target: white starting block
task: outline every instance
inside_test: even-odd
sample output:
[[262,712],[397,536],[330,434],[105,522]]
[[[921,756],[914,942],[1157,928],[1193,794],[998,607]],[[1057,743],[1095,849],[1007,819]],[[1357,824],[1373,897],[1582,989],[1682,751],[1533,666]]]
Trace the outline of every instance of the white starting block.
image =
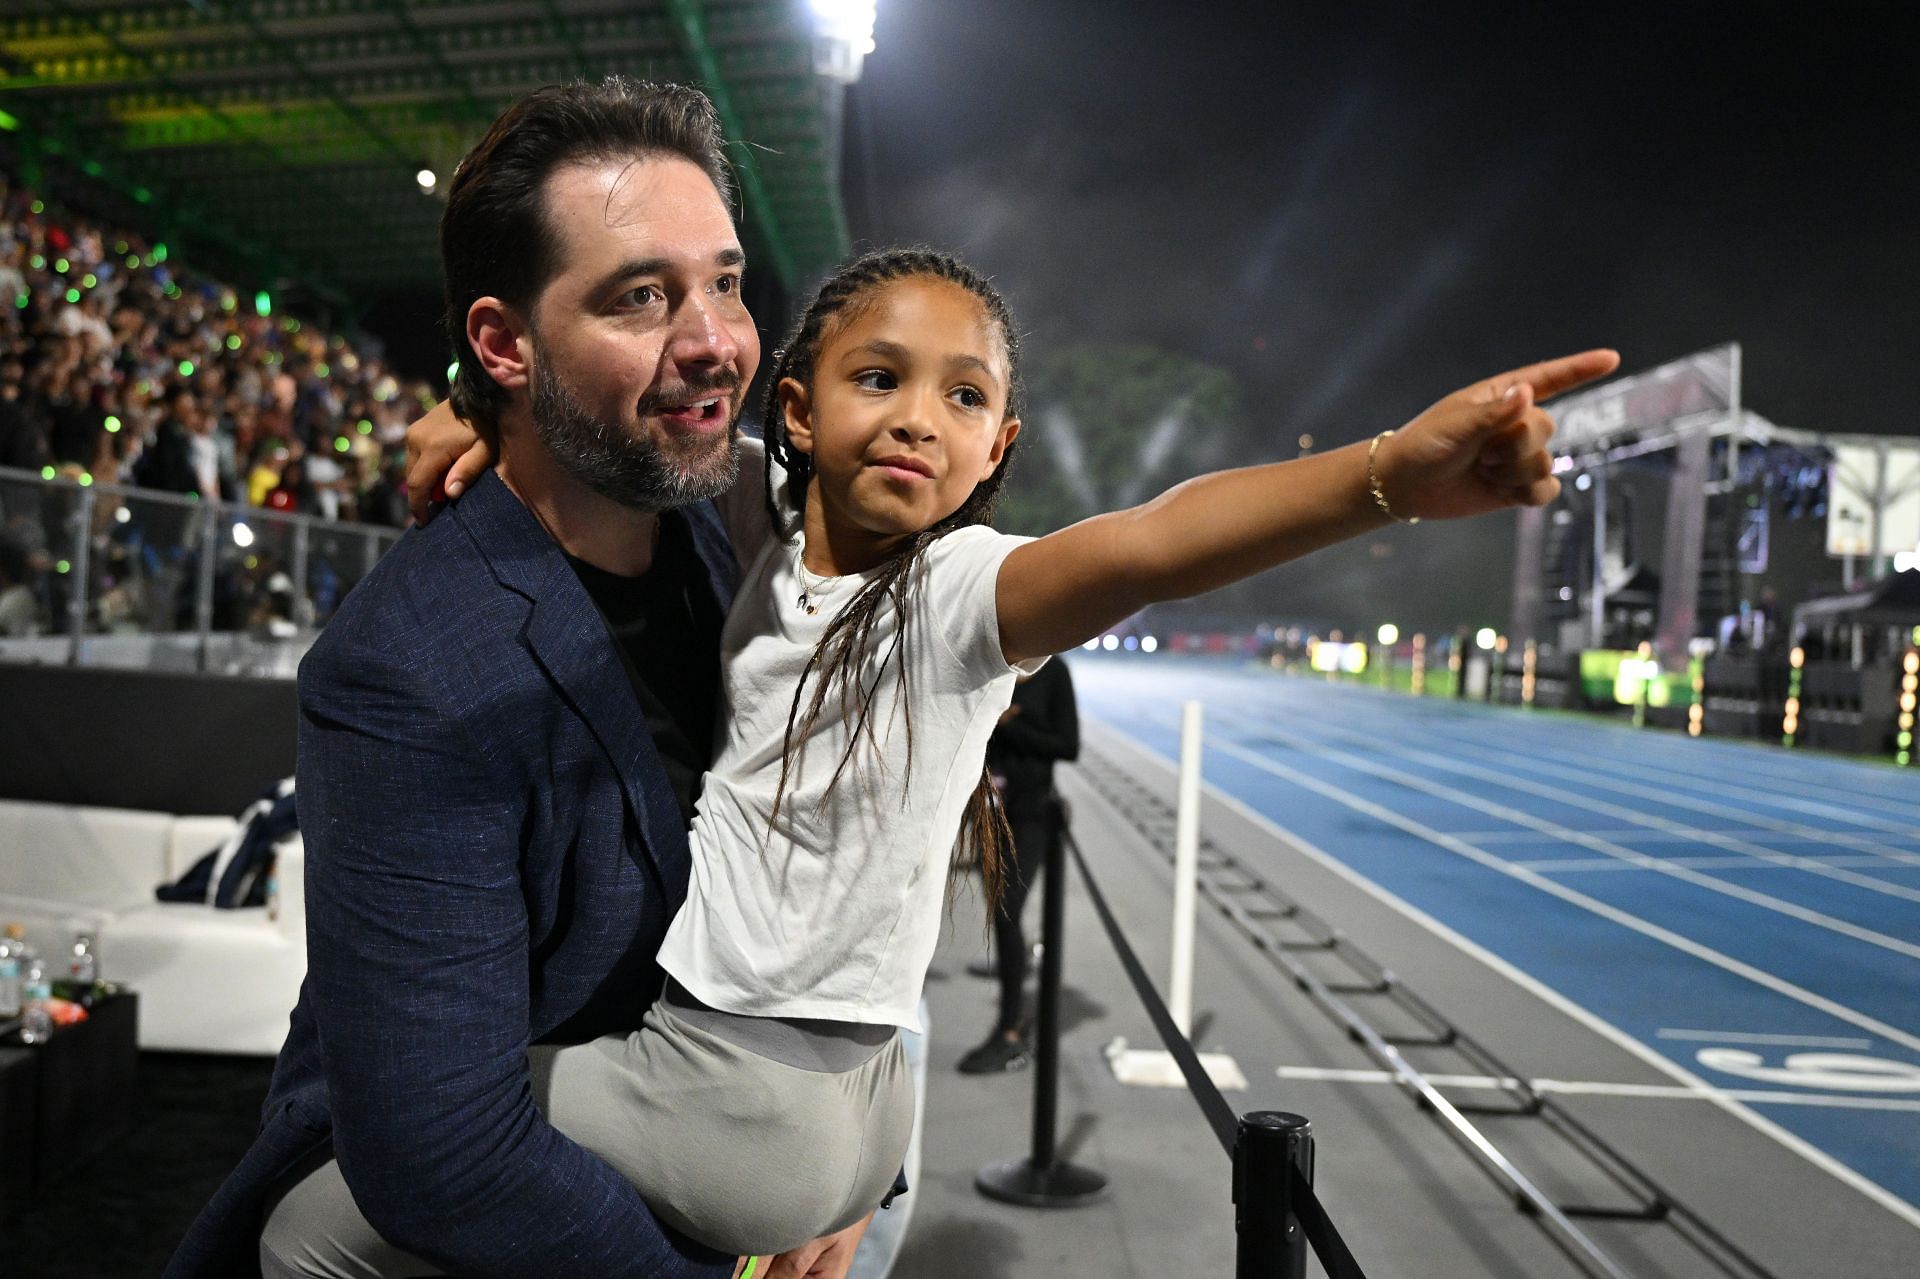
[[[1124,1085],[1148,1087],[1182,1088],[1187,1087],[1185,1078],[1170,1052],[1129,1048],[1124,1037],[1116,1037],[1102,1049],[1117,1080]],[[1217,1088],[1223,1091],[1245,1091],[1249,1087],[1247,1079],[1232,1056],[1227,1053],[1197,1053],[1202,1067]]]

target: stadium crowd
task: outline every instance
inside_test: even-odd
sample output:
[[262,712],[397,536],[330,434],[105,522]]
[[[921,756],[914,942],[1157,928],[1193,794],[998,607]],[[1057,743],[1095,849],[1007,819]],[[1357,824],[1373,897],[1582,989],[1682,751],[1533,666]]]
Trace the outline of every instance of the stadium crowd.
[[[399,527],[407,522],[403,430],[435,397],[426,382],[401,379],[375,354],[339,335],[274,311],[267,295],[246,295],[173,262],[165,243],[53,206],[0,170],[0,432],[0,466],[86,483],[119,484],[340,521]],[[44,498],[16,480],[0,489],[0,637],[63,627],[62,607],[63,539]],[[129,502],[151,542],[183,545],[181,508]],[[125,529],[129,515],[101,504],[95,511],[96,545],[103,565],[142,529]],[[181,556],[144,547],[146,566],[175,569]],[[91,604],[89,628],[113,629]]]

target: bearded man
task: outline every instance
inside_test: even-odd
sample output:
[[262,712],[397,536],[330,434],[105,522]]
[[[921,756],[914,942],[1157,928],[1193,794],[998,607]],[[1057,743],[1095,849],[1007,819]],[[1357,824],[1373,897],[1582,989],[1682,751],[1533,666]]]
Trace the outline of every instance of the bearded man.
[[[496,436],[500,462],[428,526],[411,532],[350,595],[301,667],[298,789],[307,855],[310,966],[254,1145],[183,1242],[168,1274],[371,1275],[725,1277],[735,1261],[671,1234],[617,1172],[547,1123],[529,1082],[529,1044],[580,1041],[637,1027],[663,985],[654,956],[688,882],[687,820],[712,747],[720,630],[738,566],[710,499],[727,492],[736,474],[736,422],[760,349],[739,289],[744,258],[732,223],[721,133],[711,104],[695,90],[617,80],[541,90],[511,107],[458,167],[441,228],[449,323],[459,353],[454,408]],[[843,1273],[864,1224],[777,1260],[772,1274]]]

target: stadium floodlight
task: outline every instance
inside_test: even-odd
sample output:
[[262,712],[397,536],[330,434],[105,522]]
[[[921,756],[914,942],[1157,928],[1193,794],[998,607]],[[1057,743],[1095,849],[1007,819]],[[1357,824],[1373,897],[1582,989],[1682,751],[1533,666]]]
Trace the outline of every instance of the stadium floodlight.
[[1396,644],[1400,636],[1399,628],[1394,623],[1384,623],[1377,630],[1376,634],[1378,642],[1382,645],[1390,646]]
[[815,73],[849,86],[859,80],[864,57],[873,52],[875,45],[873,35],[877,7],[876,0],[808,0],[815,23]]
[[1498,637],[1496,631],[1490,627],[1482,627],[1477,632],[1475,638],[1476,646],[1484,651],[1494,648]]
[[1141,651],[1150,654],[1158,650],[1158,642],[1156,637],[1149,635],[1141,638]]
[[437,175],[431,168],[423,165],[415,175],[416,181],[422,193],[431,194],[437,185]]
[[1101,643],[1102,649],[1109,652],[1117,650],[1120,644],[1119,637],[1109,634],[1102,638]]
[[237,547],[244,549],[253,545],[256,537],[248,524],[236,520],[232,529],[232,539]]

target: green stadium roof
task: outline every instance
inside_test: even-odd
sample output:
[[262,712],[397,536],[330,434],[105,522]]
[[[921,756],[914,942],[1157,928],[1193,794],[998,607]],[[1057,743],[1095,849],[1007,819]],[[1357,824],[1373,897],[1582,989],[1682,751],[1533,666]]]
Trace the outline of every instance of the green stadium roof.
[[19,0],[0,21],[0,127],[13,127],[28,150],[50,153],[154,208],[154,230],[184,237],[200,256],[247,263],[260,278],[285,274],[353,294],[438,283],[438,199],[421,191],[415,175],[424,166],[444,180],[492,118],[511,101],[539,85],[616,73],[703,85],[722,112],[741,189],[741,222],[749,253],[795,291],[845,255],[849,240],[838,184],[839,85],[815,73],[811,22],[799,0],[313,0]]

